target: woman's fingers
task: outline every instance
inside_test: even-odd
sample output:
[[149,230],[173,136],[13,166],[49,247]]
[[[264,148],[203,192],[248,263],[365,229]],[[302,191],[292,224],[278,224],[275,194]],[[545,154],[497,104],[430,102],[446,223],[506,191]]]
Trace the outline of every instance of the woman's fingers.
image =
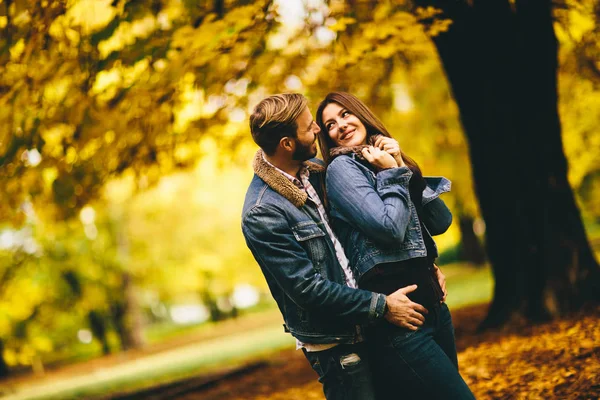
[[387,137],[381,136],[375,141],[374,146],[383,150],[391,149],[396,148],[399,150],[399,144],[395,139]]
[[393,168],[398,166],[397,161],[393,157],[393,156],[382,150],[374,146],[365,147],[362,151],[362,154],[367,161],[376,167],[382,169]]
[[387,144],[383,146],[383,150],[387,152],[392,155],[396,155],[399,154],[400,150],[398,146],[391,144]]
[[441,302],[445,302],[448,293],[446,287],[446,280],[445,276],[439,267],[435,264],[434,265],[435,273],[438,280],[438,282],[441,288],[443,293],[443,297],[441,301]]
[[362,154],[369,163],[373,163],[374,162],[374,158],[370,151],[370,148],[365,148],[362,150]]

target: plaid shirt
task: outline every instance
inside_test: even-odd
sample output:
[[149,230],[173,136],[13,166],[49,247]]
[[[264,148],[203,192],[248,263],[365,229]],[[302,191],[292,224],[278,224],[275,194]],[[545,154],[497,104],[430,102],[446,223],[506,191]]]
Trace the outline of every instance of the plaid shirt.
[[281,173],[299,188],[306,191],[309,197],[316,205],[327,232],[334,246],[337,259],[343,270],[347,286],[353,288],[357,288],[356,281],[350,269],[348,260],[340,243],[329,224],[329,220],[324,207],[316,191],[309,180],[310,173],[306,167],[301,167],[299,174],[301,181],[295,177],[276,167],[264,158],[265,161],[274,168]]
[[[293,176],[278,168],[269,162],[263,154],[264,161],[282,174],[287,178],[295,185],[299,188],[306,191],[310,199],[314,202],[317,207],[320,217],[333,244],[338,261],[342,268],[345,277],[346,285],[352,288],[357,288],[356,281],[350,269],[348,260],[340,243],[329,224],[329,220],[324,207],[316,191],[309,180],[310,173],[304,165],[299,172],[300,180]],[[338,344],[305,344],[297,340],[297,348],[304,348],[308,351],[321,351],[332,347]],[[359,325],[357,328],[357,338],[356,343],[363,340]]]
[[[336,256],[343,270],[347,286],[353,288],[357,288],[356,281],[349,267],[349,263],[341,244],[335,235],[329,223],[329,220],[324,207],[317,193],[309,180],[309,170],[303,166],[299,173],[302,183],[308,195],[317,206],[318,211],[325,226],[328,234],[335,248]],[[298,186],[298,181],[296,178],[294,183]]]

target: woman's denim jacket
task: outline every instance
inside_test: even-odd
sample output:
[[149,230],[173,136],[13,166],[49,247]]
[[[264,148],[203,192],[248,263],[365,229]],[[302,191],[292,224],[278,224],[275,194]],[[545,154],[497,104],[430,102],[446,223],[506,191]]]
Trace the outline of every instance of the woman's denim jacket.
[[[263,272],[273,297],[276,301],[285,321],[285,327],[295,337],[305,343],[351,343],[356,337],[356,325],[369,323],[384,316],[386,295],[346,287],[341,267],[337,259],[332,241],[326,231],[315,204],[308,198],[305,191],[297,187],[265,161],[260,150],[254,161],[255,174],[246,195],[242,216],[242,230],[248,246]],[[325,170],[320,160],[315,159],[304,164],[309,168],[311,183],[321,197]]]
[[[444,177],[426,177],[426,186],[422,196],[424,232],[421,227],[415,206],[411,200],[408,188],[412,171],[406,167],[387,169],[376,173],[368,163],[358,160],[355,154],[339,156],[332,161],[327,170],[327,194],[331,209],[332,223],[339,239],[345,249],[357,281],[368,271],[379,263],[395,262],[428,255],[423,235],[436,235],[445,232],[452,222],[452,214],[439,195],[450,190],[451,182]],[[437,257],[437,249],[434,242],[435,253],[432,258]]]

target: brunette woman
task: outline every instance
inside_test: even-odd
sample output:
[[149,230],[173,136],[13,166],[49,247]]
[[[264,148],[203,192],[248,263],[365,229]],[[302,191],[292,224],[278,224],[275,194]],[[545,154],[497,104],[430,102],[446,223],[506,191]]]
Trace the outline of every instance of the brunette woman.
[[360,288],[389,295],[400,288],[407,288],[407,310],[404,326],[399,327],[384,321],[368,328],[366,333],[375,386],[380,398],[474,399],[473,395],[459,373],[452,320],[446,303],[445,277],[434,263],[438,251],[432,236],[445,232],[452,222],[452,214],[439,195],[450,190],[450,182],[443,177],[424,178],[418,165],[402,151],[380,120],[355,96],[342,92],[334,92],[327,95],[318,108],[316,120],[321,130],[319,140],[322,154],[327,165],[326,190],[333,226],[345,250]]

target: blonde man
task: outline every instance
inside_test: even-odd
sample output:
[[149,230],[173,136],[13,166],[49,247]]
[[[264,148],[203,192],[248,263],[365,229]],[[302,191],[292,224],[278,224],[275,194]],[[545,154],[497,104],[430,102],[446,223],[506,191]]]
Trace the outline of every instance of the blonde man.
[[397,325],[404,323],[408,314],[415,306],[401,289],[388,296],[358,289],[342,247],[332,230],[322,200],[325,170],[322,161],[314,158],[317,153],[316,140],[320,129],[314,121],[303,96],[298,94],[279,94],[264,99],[255,108],[250,118],[250,127],[253,139],[261,149],[256,153],[253,164],[255,174],[247,192],[242,214],[242,229],[248,245],[260,267],[283,316],[285,330],[294,336],[313,368],[317,372],[327,399],[354,399],[367,400],[375,398],[369,367],[360,327],[384,318]]

